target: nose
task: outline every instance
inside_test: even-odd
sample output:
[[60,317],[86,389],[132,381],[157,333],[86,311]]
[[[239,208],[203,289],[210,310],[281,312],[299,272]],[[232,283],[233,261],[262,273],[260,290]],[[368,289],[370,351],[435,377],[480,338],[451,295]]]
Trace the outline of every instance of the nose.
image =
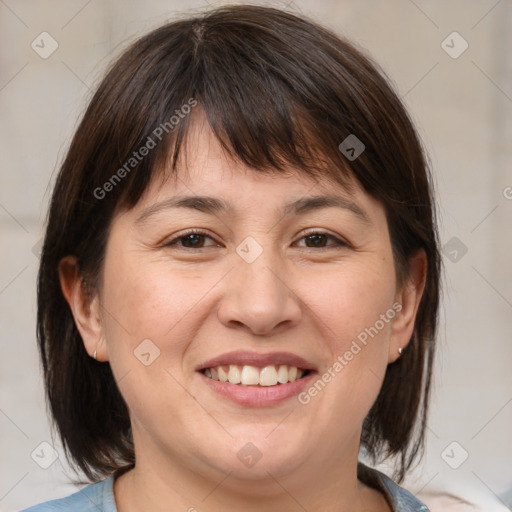
[[283,266],[275,257],[269,256],[269,250],[265,250],[254,262],[248,263],[239,257],[235,263],[235,267],[229,274],[225,282],[224,293],[218,309],[218,318],[226,327],[244,330],[251,334],[261,336],[269,336],[298,324],[302,316],[302,305],[300,299],[293,290],[294,286]]

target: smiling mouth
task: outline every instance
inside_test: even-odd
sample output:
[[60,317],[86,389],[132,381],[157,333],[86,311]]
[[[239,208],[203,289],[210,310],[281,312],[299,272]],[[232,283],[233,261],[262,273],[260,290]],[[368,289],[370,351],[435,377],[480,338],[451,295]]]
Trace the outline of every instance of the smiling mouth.
[[309,374],[310,370],[301,369],[294,366],[284,365],[268,365],[262,368],[249,365],[241,365],[231,364],[229,365],[221,365],[204,369],[200,372],[210,379],[237,385],[246,386],[255,386],[270,387],[297,381]]

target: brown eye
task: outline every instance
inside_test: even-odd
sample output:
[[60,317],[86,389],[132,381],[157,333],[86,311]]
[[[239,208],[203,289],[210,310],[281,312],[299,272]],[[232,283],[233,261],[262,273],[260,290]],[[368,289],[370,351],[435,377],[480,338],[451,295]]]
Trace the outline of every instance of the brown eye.
[[328,238],[326,235],[322,234],[313,234],[306,237],[305,236],[306,242],[306,246],[309,247],[325,247]]
[[[300,246],[310,248],[317,248],[321,249],[326,248],[333,248],[345,246],[345,247],[349,245],[334,236],[327,233],[318,232],[314,232],[307,235],[301,238],[301,241],[304,240],[305,244]],[[330,240],[333,243],[329,243]]]
[[[217,245],[210,235],[200,232],[189,232],[191,233],[184,234],[164,244],[164,247],[170,247],[172,246],[180,248],[193,249],[198,249],[205,248],[211,246]],[[214,243],[206,243],[208,239]]]
[[205,236],[201,234],[189,234],[179,239],[184,247],[191,248],[203,247],[204,243],[204,240]]

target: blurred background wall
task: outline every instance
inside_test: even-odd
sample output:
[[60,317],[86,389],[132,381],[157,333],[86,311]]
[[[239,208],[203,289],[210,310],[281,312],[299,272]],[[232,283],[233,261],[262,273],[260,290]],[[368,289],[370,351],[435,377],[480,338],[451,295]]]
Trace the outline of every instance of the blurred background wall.
[[[512,256],[512,2],[508,0],[450,1],[294,0],[264,3],[306,14],[365,48],[391,77],[415,120],[431,158],[437,189],[445,271],[445,281],[435,387],[425,458],[405,484],[435,510],[512,510]],[[0,511],[7,512],[76,491],[66,476],[69,472],[59,444],[51,438],[45,407],[35,337],[35,283],[45,212],[56,169],[65,152],[78,119],[107,63],[135,37],[172,18],[175,14],[222,4],[214,1],[150,0],[0,0],[0,347]]]

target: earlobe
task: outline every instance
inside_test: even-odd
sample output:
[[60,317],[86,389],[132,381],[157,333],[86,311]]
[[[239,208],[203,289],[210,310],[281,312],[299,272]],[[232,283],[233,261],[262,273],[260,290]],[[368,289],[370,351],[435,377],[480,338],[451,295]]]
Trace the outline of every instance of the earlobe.
[[388,359],[389,363],[393,362],[401,356],[410,341],[414,331],[416,317],[420,302],[425,288],[427,269],[427,258],[424,250],[421,249],[410,259],[409,274],[400,290],[398,290],[395,301],[401,305],[400,309],[393,321],[392,328]]
[[75,323],[83,341],[86,350],[90,356],[100,361],[104,361],[108,359],[105,346],[100,311],[99,297],[97,292],[88,287],[84,277],[80,274],[76,257],[72,256],[67,256],[60,261],[58,269],[61,288],[64,296],[71,310]]

